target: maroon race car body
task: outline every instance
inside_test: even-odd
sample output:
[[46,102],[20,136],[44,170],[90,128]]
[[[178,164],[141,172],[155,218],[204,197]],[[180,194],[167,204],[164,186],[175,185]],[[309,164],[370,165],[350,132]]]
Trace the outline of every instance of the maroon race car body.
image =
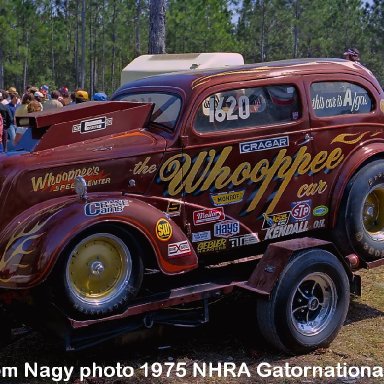
[[[56,112],[43,112],[19,118],[19,124],[30,127],[15,151],[0,155],[0,283],[4,298],[48,286],[49,297],[73,323],[74,328],[162,308],[145,295],[148,271],[157,271],[166,282],[168,275],[185,275],[175,287],[168,287],[170,300],[164,306],[180,303],[173,298],[172,289],[196,284],[199,300],[204,290],[187,272],[246,258],[256,262],[246,277],[234,274],[228,287],[240,286],[260,294],[259,324],[277,348],[300,352],[327,344],[334,338],[346,315],[350,287],[355,281],[353,269],[384,264],[384,226],[382,207],[384,200],[384,97],[382,89],[372,74],[359,64],[342,60],[308,59],[155,76],[129,83],[116,91],[112,101],[85,103]],[[144,307],[133,310],[132,306],[138,299]],[[184,300],[195,300],[183,291]],[[164,292],[162,286],[150,292]],[[282,302],[289,308],[281,313]],[[280,317],[289,325],[281,324]]]

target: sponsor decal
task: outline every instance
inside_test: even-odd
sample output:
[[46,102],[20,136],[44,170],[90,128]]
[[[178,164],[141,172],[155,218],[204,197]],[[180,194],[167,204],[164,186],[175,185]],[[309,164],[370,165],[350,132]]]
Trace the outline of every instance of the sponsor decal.
[[217,237],[221,237],[228,238],[240,232],[240,226],[238,221],[230,220],[226,220],[215,224],[214,227],[214,236]]
[[261,151],[277,148],[280,148],[289,146],[289,136],[279,137],[275,138],[265,139],[250,141],[243,143],[239,143],[240,152],[241,154],[245,153]]
[[166,218],[162,218],[157,221],[156,226],[156,234],[157,238],[161,241],[167,241],[171,238],[172,234],[172,227],[168,220],[164,219]]
[[327,184],[325,181],[321,180],[317,183],[315,183],[305,184],[300,187],[297,193],[297,195],[299,198],[312,196],[316,194],[322,194],[327,188]]
[[259,238],[257,233],[249,233],[251,234],[247,234],[230,238],[229,241],[230,245],[232,248],[250,245],[255,244],[260,242]]
[[225,219],[225,216],[223,208],[218,207],[220,208],[213,208],[196,211],[193,212],[193,221],[195,225],[200,225],[208,223],[220,221]]
[[288,224],[290,218],[291,212],[292,211],[287,211],[285,212],[268,215],[264,213],[263,215],[264,217],[263,226],[262,224],[262,229],[267,229],[277,225],[284,225]]
[[129,200],[107,200],[105,201],[100,201],[88,203],[84,206],[84,212],[86,216],[95,216],[108,214],[113,213],[122,213],[125,207],[129,206]]
[[167,215],[172,216],[179,216],[181,211],[181,203],[177,201],[169,201],[168,204],[166,212]]
[[324,205],[322,205],[315,207],[313,210],[313,215],[317,217],[326,215],[329,211],[328,207]]
[[150,173],[148,174],[154,173],[157,169],[157,165],[155,164],[148,165],[148,161],[149,162],[151,158],[150,157],[146,157],[144,161],[140,161],[140,162],[135,164],[133,171],[134,176],[135,175],[144,174]]
[[254,184],[243,215],[252,212],[260,204],[271,185],[277,185],[265,211],[268,215],[273,211],[293,179],[296,180],[299,176],[309,174],[314,175],[320,172],[328,173],[338,167],[344,160],[345,156],[342,149],[338,146],[331,148],[339,143],[354,145],[370,132],[351,134],[341,134],[333,138],[329,145],[330,149],[313,154],[305,144],[294,153],[288,156],[286,148],[281,148],[273,158],[264,158],[255,163],[250,162],[251,158],[243,162],[236,162],[236,166],[233,166],[234,146],[227,146],[219,151],[213,148],[199,152],[193,159],[188,153],[179,153],[167,159],[160,167],[158,183],[166,183],[165,194],[172,197],[181,194],[196,194],[215,188],[218,192],[231,185],[235,187]]
[[107,126],[112,125],[113,118],[108,118],[104,117],[100,117],[92,119],[81,121],[80,124],[73,125],[72,130],[73,133],[79,132],[82,134],[84,134],[92,132],[101,130],[106,129]]
[[309,223],[307,219],[311,212],[311,200],[292,203],[292,210],[284,212],[270,215],[263,214],[264,218],[262,229],[266,230],[264,240],[273,239],[297,233],[308,231],[308,225]]
[[213,205],[218,206],[228,205],[237,203],[242,201],[244,196],[245,190],[240,190],[242,191],[236,191],[224,192],[216,194],[212,194],[210,195]]
[[191,253],[191,249],[189,244],[187,240],[175,243],[169,244],[168,245],[168,257],[173,257],[186,255]]
[[192,242],[197,242],[211,240],[211,232],[209,231],[201,231],[203,232],[192,233]]
[[311,207],[312,201],[310,200],[305,200],[307,201],[295,202],[291,203],[291,221],[301,221],[307,219],[311,213]]
[[43,176],[31,177],[32,189],[35,192],[41,191],[58,192],[75,189],[74,183],[76,176],[82,176],[86,181],[88,187],[96,186],[104,184],[110,184],[111,180],[103,169],[101,171],[99,166],[92,166],[88,167],[71,169],[67,171],[62,171],[57,173],[51,172],[45,173]]
[[325,219],[320,219],[322,220],[318,220],[314,221],[313,226],[316,229],[321,228],[325,228]]
[[217,239],[215,240],[200,242],[197,245],[197,249],[198,253],[203,253],[217,251],[225,250],[227,246],[227,239]]
[[264,240],[271,239],[275,239],[280,237],[289,235],[303,232],[308,231],[308,221],[300,221],[298,222],[285,225],[277,225],[273,227],[267,229],[267,231]]

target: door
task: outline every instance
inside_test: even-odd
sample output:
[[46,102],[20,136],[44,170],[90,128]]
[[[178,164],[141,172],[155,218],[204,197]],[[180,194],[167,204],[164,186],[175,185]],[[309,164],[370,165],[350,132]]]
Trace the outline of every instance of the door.
[[191,240],[200,255],[233,250],[266,240],[270,240],[306,231],[309,227],[311,199],[297,197],[297,191],[303,185],[312,183],[311,167],[313,160],[306,105],[302,100],[304,94],[302,81],[282,78],[248,82],[236,83],[213,87],[202,92],[196,102],[189,121],[185,128],[185,134],[190,136],[179,165],[175,164],[175,159],[169,159],[169,169],[179,170],[179,175],[168,174],[170,192],[175,194],[182,191],[186,209],[186,221],[191,228]]

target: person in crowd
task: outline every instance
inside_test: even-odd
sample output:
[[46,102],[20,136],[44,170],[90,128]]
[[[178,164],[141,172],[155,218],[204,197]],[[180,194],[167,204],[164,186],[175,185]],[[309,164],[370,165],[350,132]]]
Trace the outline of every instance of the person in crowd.
[[41,107],[41,112],[44,109],[43,104],[45,102],[45,98],[43,94],[41,92],[37,91],[34,94],[34,99],[38,102],[40,103]]
[[28,113],[28,105],[33,99],[34,98],[32,94],[28,92],[26,92],[23,96],[21,102],[21,103],[16,109],[15,113],[15,117],[24,116]]
[[1,144],[1,151],[7,152],[7,143],[8,129],[11,124],[12,120],[12,118],[9,110],[6,105],[5,106],[2,102],[5,96],[5,94],[3,94],[3,90],[1,90],[0,93],[0,105],[1,123],[2,123],[0,128]]
[[32,100],[28,105],[27,109],[28,113],[38,112],[43,111],[42,107],[40,102],[36,100]]
[[8,92],[2,89],[0,91],[2,93],[2,97],[1,104],[6,105],[9,103],[8,97],[9,98]]
[[360,53],[358,49],[354,48],[348,48],[344,53],[343,55],[346,60],[349,60],[355,62],[360,62]]
[[60,92],[62,98],[63,99],[59,100],[63,105],[64,106],[66,106],[70,104],[71,102],[71,100],[68,88],[64,86],[59,89],[59,93]]
[[11,123],[8,129],[8,133],[9,145],[10,149],[12,149],[14,141],[16,134],[16,130],[15,113],[17,108],[17,104],[19,99],[18,95],[15,93],[10,93],[9,96],[9,102],[7,106],[10,112],[11,116]]
[[[30,113],[42,111],[42,107],[41,103],[36,100],[31,100],[27,105],[27,113]],[[15,140],[14,143],[15,145],[18,144],[20,140],[26,131],[27,131],[28,127],[17,127]]]
[[44,111],[57,109],[63,107],[63,105],[59,100],[59,99],[61,96],[59,91],[57,90],[55,90],[51,92],[51,97],[50,99],[45,101],[44,106]]
[[75,100],[76,104],[79,103],[81,103],[89,101],[89,97],[87,92],[83,90],[77,90],[75,93]]
[[12,86],[10,87],[9,87],[7,91],[9,95],[14,94],[18,95],[17,96],[17,104],[15,105],[20,105],[21,101],[21,100],[16,88]]
[[107,95],[103,92],[99,92],[95,93],[92,97],[92,100],[95,101],[107,101],[108,99]]
[[42,85],[38,91],[42,93],[44,97],[44,101],[49,100],[49,87],[46,85]]

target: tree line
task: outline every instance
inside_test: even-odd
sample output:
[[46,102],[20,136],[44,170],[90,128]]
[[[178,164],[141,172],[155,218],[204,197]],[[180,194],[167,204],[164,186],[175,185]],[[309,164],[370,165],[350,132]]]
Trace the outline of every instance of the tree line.
[[[375,0],[368,2],[361,0],[163,0],[165,5],[165,39],[163,47],[167,53],[208,52],[230,51],[242,53],[247,63],[302,57],[341,57],[346,48],[355,47],[360,50],[362,63],[372,70],[382,84],[384,80],[384,46],[383,42],[384,22],[384,0]],[[20,91],[28,84],[47,84],[54,88],[67,85],[70,89],[83,88],[91,92],[104,91],[110,94],[120,85],[120,76],[122,68],[139,55],[148,53],[154,41],[150,41],[150,12],[158,12],[159,0],[0,0],[0,89],[15,85]]]

